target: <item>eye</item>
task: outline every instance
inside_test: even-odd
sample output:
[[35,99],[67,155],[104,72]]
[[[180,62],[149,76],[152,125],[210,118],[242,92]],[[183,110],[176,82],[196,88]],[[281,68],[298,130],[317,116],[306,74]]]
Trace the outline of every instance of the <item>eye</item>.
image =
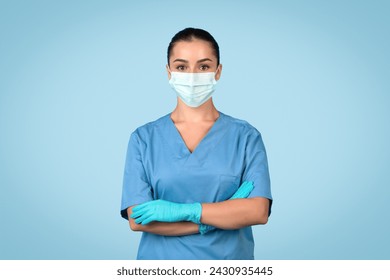
[[185,71],[185,66],[183,65],[178,65],[176,68],[176,70],[181,71]]
[[200,68],[200,70],[205,71],[207,71],[210,67],[207,65],[201,65]]

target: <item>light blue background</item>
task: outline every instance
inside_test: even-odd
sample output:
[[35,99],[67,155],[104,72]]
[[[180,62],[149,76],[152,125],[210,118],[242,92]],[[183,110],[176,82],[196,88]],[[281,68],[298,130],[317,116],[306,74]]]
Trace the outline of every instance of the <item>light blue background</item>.
[[167,44],[176,32],[188,26],[204,28],[212,33],[220,44],[223,73],[214,98],[217,108],[225,113],[248,121],[261,131],[268,152],[274,200],[273,213],[268,225],[254,227],[256,244],[255,257],[259,259],[390,259],[390,200],[390,138],[389,1],[66,1],[40,1],[1,1],[0,12],[0,251],[0,259],[135,259],[140,234],[131,232],[119,213],[123,169],[128,138],[134,129],[171,111],[175,105],[175,95],[169,87],[165,71]]

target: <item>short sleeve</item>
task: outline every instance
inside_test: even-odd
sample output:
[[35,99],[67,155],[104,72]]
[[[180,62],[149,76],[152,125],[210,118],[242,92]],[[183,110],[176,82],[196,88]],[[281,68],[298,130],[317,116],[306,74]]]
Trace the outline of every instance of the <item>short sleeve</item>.
[[122,194],[121,207],[121,216],[126,219],[128,219],[127,210],[128,207],[148,201],[153,199],[151,186],[148,182],[147,176],[143,165],[142,158],[142,146],[144,146],[137,133],[135,131],[131,136],[128,145],[124,171]]
[[270,204],[269,215],[271,212],[271,207],[273,199],[271,193],[270,180],[267,157],[266,151],[263,143],[261,135],[256,129],[248,135],[247,140],[245,152],[245,167],[243,175],[243,181],[249,181],[253,182],[254,188],[249,197],[262,197],[270,199]]

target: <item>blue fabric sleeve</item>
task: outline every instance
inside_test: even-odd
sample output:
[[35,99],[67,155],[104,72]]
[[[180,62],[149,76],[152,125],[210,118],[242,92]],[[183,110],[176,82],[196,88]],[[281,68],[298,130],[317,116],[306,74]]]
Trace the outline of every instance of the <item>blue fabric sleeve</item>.
[[135,131],[131,136],[128,145],[124,172],[121,207],[121,216],[126,219],[128,219],[127,210],[128,207],[148,201],[153,199],[152,189],[149,183],[142,161],[142,156],[145,146]]
[[266,151],[263,143],[261,135],[258,131],[254,129],[248,136],[246,145],[245,154],[245,167],[243,175],[242,181],[249,181],[253,182],[254,188],[248,198],[257,197],[261,197],[268,198],[270,202],[269,216],[271,212],[272,198],[270,184],[270,180],[267,157]]

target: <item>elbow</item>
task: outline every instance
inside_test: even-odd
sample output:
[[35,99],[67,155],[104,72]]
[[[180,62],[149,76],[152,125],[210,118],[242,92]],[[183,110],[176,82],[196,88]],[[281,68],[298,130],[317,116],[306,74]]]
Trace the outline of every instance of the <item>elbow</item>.
[[127,216],[129,223],[130,229],[133,231],[142,231],[142,225],[136,223],[134,219],[130,217],[132,213],[132,208],[134,207],[131,207],[127,208]]
[[262,210],[263,211],[259,211],[259,215],[258,216],[257,221],[259,225],[264,225],[268,223],[269,214],[269,210],[268,205],[267,207],[263,207]]
[[268,214],[263,215],[265,214],[261,215],[259,215],[256,220],[256,224],[259,225],[264,225],[268,223]]
[[255,201],[254,208],[253,207],[254,212],[252,213],[256,213],[253,218],[254,222],[253,224],[256,225],[264,225],[268,223],[269,211],[269,200],[265,198],[254,198],[253,201]]
[[266,210],[262,210],[258,209],[257,213],[253,216],[252,225],[264,225],[268,223],[268,211]]
[[[259,212],[256,214],[251,216],[251,218],[247,220],[243,223],[238,226],[237,229],[240,228],[250,226],[260,225],[264,225],[267,224],[268,220],[268,215]],[[236,229],[236,227],[233,228]]]
[[253,213],[251,214],[253,215],[248,216],[248,219],[241,224],[240,225],[238,228],[249,226],[262,225],[263,225],[267,224],[268,220],[268,213],[266,213],[262,211],[257,211]]
[[134,219],[130,218],[129,219],[129,225],[131,230],[134,231],[141,231],[142,226],[139,224],[135,223]]

